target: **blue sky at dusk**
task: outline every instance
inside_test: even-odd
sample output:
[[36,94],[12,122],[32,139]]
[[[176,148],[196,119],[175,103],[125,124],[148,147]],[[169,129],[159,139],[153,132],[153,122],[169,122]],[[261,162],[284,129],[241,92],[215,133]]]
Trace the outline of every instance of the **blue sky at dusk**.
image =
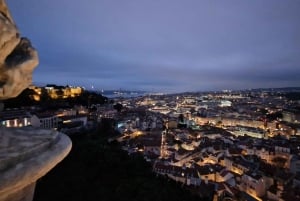
[[277,87],[300,86],[300,0],[253,0],[249,1],[235,0],[218,1],[206,0],[146,0],[92,0],[86,1],[80,0],[7,0],[11,12],[23,36],[29,37],[39,53],[40,63],[33,76],[33,82],[38,83],[50,83],[64,85],[77,85],[84,86],[90,89],[92,85],[97,89],[127,89],[161,91],[167,92],[254,88],[263,87]]

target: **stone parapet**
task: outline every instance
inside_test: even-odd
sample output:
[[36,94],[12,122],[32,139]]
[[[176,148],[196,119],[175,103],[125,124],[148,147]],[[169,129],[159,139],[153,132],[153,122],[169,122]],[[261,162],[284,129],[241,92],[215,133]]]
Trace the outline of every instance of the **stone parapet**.
[[30,128],[0,128],[0,201],[31,201],[33,197],[34,189],[36,181],[47,173],[55,166],[68,154],[71,149],[72,144],[70,139],[65,135],[56,131],[50,130]]

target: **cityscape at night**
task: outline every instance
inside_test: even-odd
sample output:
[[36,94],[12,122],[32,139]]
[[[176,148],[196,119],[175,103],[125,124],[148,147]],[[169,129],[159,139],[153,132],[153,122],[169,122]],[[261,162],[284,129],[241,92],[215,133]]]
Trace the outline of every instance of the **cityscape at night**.
[[[197,195],[200,200],[299,200],[300,168],[300,88],[255,89],[251,90],[202,92],[193,93],[159,94],[143,93],[139,95],[132,92],[116,91],[113,97],[109,98],[102,96],[100,92],[87,91],[81,87],[48,85],[43,87],[31,86],[22,93],[19,97],[4,101],[7,109],[1,112],[1,125],[7,127],[22,127],[27,126],[38,128],[54,129],[69,135],[73,140],[80,136],[88,137],[93,131],[105,139],[105,146],[115,146],[110,143],[117,143],[120,151],[126,152],[129,158],[134,158],[138,155],[148,163],[154,178],[160,176],[167,180],[172,180],[193,195]],[[45,195],[49,196],[56,193],[39,191],[39,185],[47,185],[42,180],[38,185],[36,198],[45,199]],[[113,199],[113,195],[107,196],[100,199]],[[109,182],[101,177],[99,182]],[[106,166],[104,161],[97,166]],[[64,195],[60,197],[47,198],[63,199]],[[16,105],[23,106],[18,108],[11,108]],[[92,189],[98,188],[93,185]]]
[[18,1],[0,0],[0,201],[91,201],[97,200],[168,201],[300,201],[300,11],[300,0],[254,0],[250,1],[230,0],[226,1],[194,0],[189,1],[173,0],[152,1],[140,0],[119,1],[99,0],[84,1],[74,0],[36,0]]

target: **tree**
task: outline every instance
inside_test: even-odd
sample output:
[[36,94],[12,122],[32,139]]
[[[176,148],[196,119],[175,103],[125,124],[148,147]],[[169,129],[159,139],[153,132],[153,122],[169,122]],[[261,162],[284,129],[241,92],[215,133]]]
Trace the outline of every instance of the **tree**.
[[33,97],[38,94],[33,90],[28,88],[24,90],[17,96],[18,97],[8,99],[3,101],[5,106],[5,108],[11,108],[25,106],[30,106],[35,105],[37,104],[37,100],[36,102]]
[[178,117],[178,121],[181,123],[185,122],[184,121],[184,115],[182,114],[181,113]]
[[117,110],[119,112],[121,112],[122,108],[123,110],[123,105],[119,103],[116,104],[112,107]]
[[269,121],[277,120],[278,119],[282,119],[283,117],[282,113],[280,112],[276,112],[268,114],[266,116]]
[[285,165],[287,161],[287,159],[279,156],[278,157],[274,157],[272,160],[272,161],[276,167],[283,168],[284,168]]
[[191,108],[190,110],[191,114],[195,113],[196,112],[195,108]]

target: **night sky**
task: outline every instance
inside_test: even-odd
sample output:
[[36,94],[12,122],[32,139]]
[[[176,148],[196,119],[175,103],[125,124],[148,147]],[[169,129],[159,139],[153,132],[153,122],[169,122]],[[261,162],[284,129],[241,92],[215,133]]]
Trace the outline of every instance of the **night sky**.
[[92,85],[96,89],[120,89],[143,90],[167,92],[257,88],[274,87],[300,86],[300,0],[218,0],[86,0],[7,0],[11,12],[23,36],[29,37],[39,53],[40,63],[33,76],[33,82],[41,84],[78,85],[91,89]]

